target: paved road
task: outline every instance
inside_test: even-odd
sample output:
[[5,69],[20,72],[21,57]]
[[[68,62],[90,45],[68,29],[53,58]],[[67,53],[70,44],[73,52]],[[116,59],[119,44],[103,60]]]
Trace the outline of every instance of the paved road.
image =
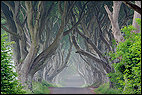
[[96,94],[94,93],[92,88],[86,88],[72,87],[50,87],[49,90],[50,90],[50,94]]
[[84,80],[79,76],[75,75],[68,77],[65,79],[64,79],[62,84],[60,84],[64,87],[80,87],[84,84]]
[[80,79],[66,79],[65,81],[64,79],[64,84],[61,85],[64,87],[81,87],[84,83],[84,81]]

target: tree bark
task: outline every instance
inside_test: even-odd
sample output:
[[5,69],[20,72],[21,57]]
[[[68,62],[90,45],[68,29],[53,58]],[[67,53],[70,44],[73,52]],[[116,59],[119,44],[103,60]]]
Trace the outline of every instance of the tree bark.
[[[67,67],[67,63],[68,63],[71,54],[71,51],[72,51],[72,43],[70,42],[70,48],[68,49],[68,54],[67,54],[67,57],[65,58],[65,61],[63,61],[64,58],[63,57],[64,55],[62,55],[62,60],[56,59],[59,60],[60,63],[59,63],[59,66],[57,66],[57,64],[56,64],[56,68],[55,67],[53,73],[47,77],[47,81],[49,81],[52,82],[52,80],[62,71]],[[69,40],[70,40],[70,37]],[[60,56],[60,55],[57,55]],[[63,53],[64,54],[64,53]],[[61,64],[61,65],[60,65]]]
[[109,7],[108,9],[107,5],[104,6],[109,18],[111,22],[112,28],[112,32],[117,43],[125,41],[124,40],[124,39],[120,31],[119,24],[118,23],[118,19],[120,8],[122,2],[120,1],[113,1],[113,12],[110,12]]
[[[138,3],[134,4],[129,1],[123,1],[123,3],[127,5],[129,7],[134,10],[141,15],[141,6],[138,5]],[[134,2],[139,2],[140,5],[141,3],[141,1],[136,1]]]
[[[134,11],[133,21],[132,26],[134,26],[134,27],[138,29],[133,31],[133,32],[137,33],[142,32],[140,30],[140,26],[138,26],[138,24],[136,22],[136,18],[140,18],[141,20],[141,14],[140,14],[136,11]],[[135,4],[139,7],[141,8],[141,1],[135,1]]]

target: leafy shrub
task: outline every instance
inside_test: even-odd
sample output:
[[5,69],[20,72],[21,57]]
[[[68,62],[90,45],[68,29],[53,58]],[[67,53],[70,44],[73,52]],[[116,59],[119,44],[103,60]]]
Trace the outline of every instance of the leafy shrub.
[[32,83],[33,89],[32,91],[28,90],[27,89],[26,94],[49,94],[50,92],[47,86],[43,85],[42,83],[33,81]]
[[14,65],[13,67],[11,60],[12,53],[10,51],[10,44],[12,44],[10,41],[9,43],[5,40],[7,40],[7,36],[4,32],[4,34],[1,34],[1,94],[24,94],[25,92],[26,91],[22,90],[23,87],[21,85],[18,81],[17,79],[16,81],[17,73],[15,72],[13,72]]
[[33,82],[33,90],[34,94],[48,94],[50,92],[47,86],[42,84],[42,83],[37,82]]
[[83,84],[82,87],[89,87],[91,85],[89,84]]
[[46,82],[48,81],[43,80],[40,84],[40,82],[33,81],[32,84],[33,88],[32,86],[33,90],[32,91],[28,90],[27,89],[26,94],[49,94],[50,93],[50,89],[49,91],[48,87],[56,87],[56,85]]
[[43,86],[50,87],[56,87],[56,85],[46,82],[48,81],[43,80],[42,83]]
[[93,91],[97,94],[121,94],[120,90],[111,88],[109,88],[109,83],[104,83],[106,84],[101,85]]
[[[113,73],[109,73],[108,76],[112,78],[110,79],[114,84],[116,88],[120,89],[123,93],[132,94],[140,94],[141,92],[141,33],[142,32],[138,33],[131,32],[136,29],[131,25],[130,25],[121,29],[121,31],[125,33],[124,39],[126,40],[124,42],[120,42],[118,46],[116,48],[116,52],[114,53],[110,53],[111,59],[114,60],[118,58],[119,57],[121,57],[121,59],[119,63],[113,63],[113,68],[114,66],[115,72]],[[136,19],[139,25],[141,21],[140,19]]]

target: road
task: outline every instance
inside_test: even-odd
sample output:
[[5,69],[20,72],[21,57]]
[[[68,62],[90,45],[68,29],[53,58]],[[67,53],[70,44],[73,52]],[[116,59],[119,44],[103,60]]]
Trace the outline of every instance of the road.
[[50,90],[50,94],[96,94],[92,91],[95,89],[91,88],[87,88],[75,87],[50,87],[49,90]]
[[49,88],[50,92],[50,94],[96,94],[94,92],[94,88],[88,87],[90,88],[85,87],[81,87],[84,83],[83,79],[79,76],[78,75],[74,75],[74,76],[69,77],[64,80],[64,84],[61,85],[64,87],[51,87]]
[[64,80],[64,84],[61,85],[64,87],[80,87],[84,84],[84,80],[79,77],[71,77],[68,79]]

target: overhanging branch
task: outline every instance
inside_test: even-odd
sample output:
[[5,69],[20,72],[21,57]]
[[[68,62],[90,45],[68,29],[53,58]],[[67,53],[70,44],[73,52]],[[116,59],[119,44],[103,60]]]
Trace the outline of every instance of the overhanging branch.
[[102,60],[96,57],[90,53],[81,49],[78,45],[75,39],[75,36],[73,34],[72,38],[72,42],[75,47],[77,50],[76,54],[77,53],[78,53],[82,55],[86,56],[94,60],[95,61],[97,62],[95,63],[102,64],[103,68],[105,69],[107,73],[111,71],[111,66],[110,68],[109,64]]
[[138,6],[134,4],[129,1],[121,1],[130,8],[137,12],[141,15],[141,8]]
[[1,28],[5,31],[13,35],[19,39],[20,39],[20,36],[16,33],[10,31],[5,27],[2,25],[1,24]]

